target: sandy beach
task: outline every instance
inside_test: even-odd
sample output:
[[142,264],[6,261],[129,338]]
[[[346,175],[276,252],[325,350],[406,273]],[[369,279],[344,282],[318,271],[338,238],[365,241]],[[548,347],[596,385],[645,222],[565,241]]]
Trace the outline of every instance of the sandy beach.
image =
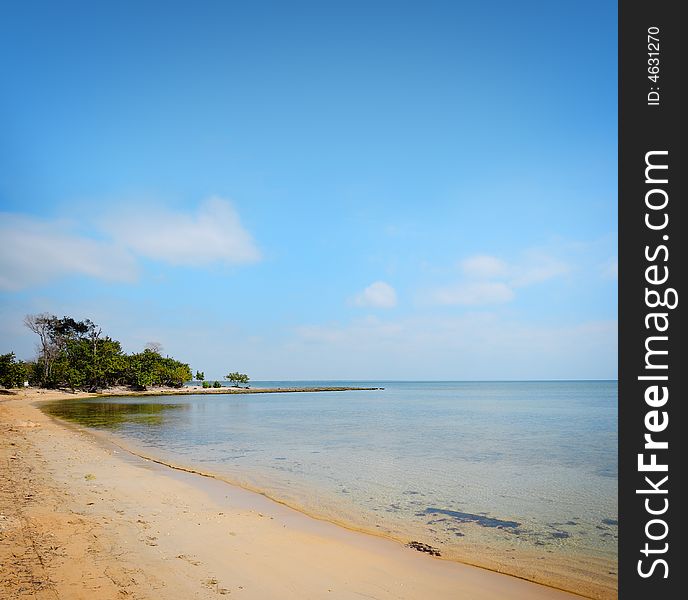
[[0,398],[0,572],[0,598],[67,598],[99,599],[114,598],[168,599],[211,598],[223,595],[249,599],[293,598],[462,599],[564,600],[581,597],[503,574],[427,556],[392,540],[356,532],[311,517],[254,493],[213,479],[172,469],[140,458],[87,431],[49,418],[35,406],[38,402],[76,395],[31,390]]

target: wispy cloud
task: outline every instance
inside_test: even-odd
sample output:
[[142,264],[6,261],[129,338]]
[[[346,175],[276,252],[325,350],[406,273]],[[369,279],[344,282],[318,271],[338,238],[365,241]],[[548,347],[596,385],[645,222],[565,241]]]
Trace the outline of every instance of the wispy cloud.
[[0,237],[3,247],[0,253],[0,290],[15,291],[32,285],[41,284],[66,275],[84,275],[108,281],[129,282],[136,279],[138,272],[136,260],[127,249],[116,243],[88,238],[77,232],[75,224],[65,220],[42,220],[27,216],[2,212],[0,216]]
[[173,265],[202,266],[215,263],[242,264],[259,261],[261,255],[250,233],[242,225],[238,214],[231,202],[215,197],[204,202],[196,212],[176,212],[162,207],[115,211],[99,222],[86,224],[97,238],[87,236],[75,221],[62,219],[49,220],[13,213],[0,213],[0,237],[4,246],[0,258],[0,290],[15,291],[34,285],[39,285],[67,275],[83,275],[107,281],[122,282],[135,282],[139,272],[137,257],[144,257]]
[[487,255],[477,255],[464,259],[461,263],[461,267],[464,273],[469,276],[481,279],[487,279],[502,276],[509,272],[509,267],[506,262],[496,257]]
[[569,273],[571,269],[568,264],[549,255],[541,251],[529,251],[520,262],[510,266],[508,276],[510,284],[515,287],[521,287],[543,282]]
[[238,213],[229,201],[214,196],[204,202],[196,213],[171,211],[163,207],[131,210],[111,214],[103,225],[103,229],[115,240],[141,256],[177,265],[199,266],[215,262],[230,264],[249,263],[259,261],[261,255],[250,233],[242,226]]
[[439,304],[451,305],[455,304],[462,305],[473,306],[504,303],[511,301],[514,297],[514,292],[510,286],[501,282],[481,282],[474,282],[462,283],[437,289],[433,291],[432,297],[435,302]]
[[354,297],[354,304],[361,307],[384,308],[393,308],[397,303],[397,295],[395,289],[387,283],[382,281],[376,281],[368,286],[361,292]]
[[565,274],[571,270],[569,265],[543,252],[537,251],[528,251],[517,261],[508,262],[498,257],[484,254],[467,257],[460,262],[461,279],[457,282],[430,290],[426,295],[434,304],[477,306],[510,302],[515,298],[517,289],[546,281]]

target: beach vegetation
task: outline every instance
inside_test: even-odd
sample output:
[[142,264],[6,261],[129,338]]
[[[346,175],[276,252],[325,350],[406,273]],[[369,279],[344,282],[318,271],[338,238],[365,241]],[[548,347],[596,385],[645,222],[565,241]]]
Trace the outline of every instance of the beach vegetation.
[[32,384],[50,388],[66,387],[92,391],[119,385],[126,385],[142,390],[150,386],[182,387],[185,382],[193,379],[189,365],[162,354],[162,346],[157,343],[149,343],[143,352],[127,354],[123,351],[120,342],[104,335],[101,328],[90,320],[79,321],[67,316],[61,318],[44,313],[26,316],[24,323],[39,337],[38,356],[35,365],[21,367]]
[[225,376],[225,379],[229,380],[235,387],[239,387],[241,383],[242,384],[248,384],[250,379],[248,375],[242,373],[236,372],[231,372]]
[[218,381],[214,381],[212,385],[213,388],[221,388],[222,386],[222,384]]
[[14,353],[11,352],[6,354],[0,355],[0,385],[6,388],[21,387],[24,383],[33,379],[36,365],[34,363],[17,360]]
[[147,348],[142,352],[128,356],[128,382],[139,389],[145,389],[150,386],[163,386],[181,388],[186,381],[192,380],[192,373],[189,365],[180,362],[170,357],[163,357],[156,351]]
[[203,380],[205,381],[202,381],[202,387],[205,389],[211,388],[212,386],[211,382],[207,381]]
[[91,339],[99,337],[101,330],[89,320],[79,321],[67,316],[61,318],[47,313],[33,315],[27,315],[24,320],[26,326],[39,336],[39,361],[42,371],[42,382],[49,382],[55,362],[60,359],[69,341],[80,338]]
[[201,381],[202,383],[205,379],[205,377],[204,372],[202,372],[197,370],[196,372],[196,376],[195,377],[196,381]]

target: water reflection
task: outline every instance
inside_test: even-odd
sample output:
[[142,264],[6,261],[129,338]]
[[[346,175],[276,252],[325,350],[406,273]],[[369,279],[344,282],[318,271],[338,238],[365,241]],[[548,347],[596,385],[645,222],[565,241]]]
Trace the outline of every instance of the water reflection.
[[78,423],[85,426],[108,429],[120,429],[124,424],[132,423],[150,426],[161,426],[165,420],[165,412],[172,411],[188,410],[189,406],[185,404],[174,403],[130,402],[92,402],[81,400],[73,401],[58,401],[48,403],[42,408],[51,415]]

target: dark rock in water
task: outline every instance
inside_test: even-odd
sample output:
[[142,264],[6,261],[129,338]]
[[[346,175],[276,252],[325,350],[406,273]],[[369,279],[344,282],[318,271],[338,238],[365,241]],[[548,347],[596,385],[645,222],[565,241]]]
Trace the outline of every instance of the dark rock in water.
[[567,532],[563,531],[556,531],[551,533],[550,532],[551,537],[558,539],[565,539],[571,537],[571,534]]
[[478,514],[474,514],[444,509],[429,507],[424,512],[424,514],[431,515],[435,515],[440,514],[452,517],[457,521],[463,523],[473,522],[485,527],[508,528],[516,528],[521,525],[519,522],[502,520]]
[[427,544],[420,542],[416,541],[412,541],[407,544],[407,547],[414,549],[421,552],[427,553],[433,556],[442,556],[439,550]]
[[618,520],[611,519],[607,518],[606,518],[602,520],[602,523],[606,525],[618,525]]

